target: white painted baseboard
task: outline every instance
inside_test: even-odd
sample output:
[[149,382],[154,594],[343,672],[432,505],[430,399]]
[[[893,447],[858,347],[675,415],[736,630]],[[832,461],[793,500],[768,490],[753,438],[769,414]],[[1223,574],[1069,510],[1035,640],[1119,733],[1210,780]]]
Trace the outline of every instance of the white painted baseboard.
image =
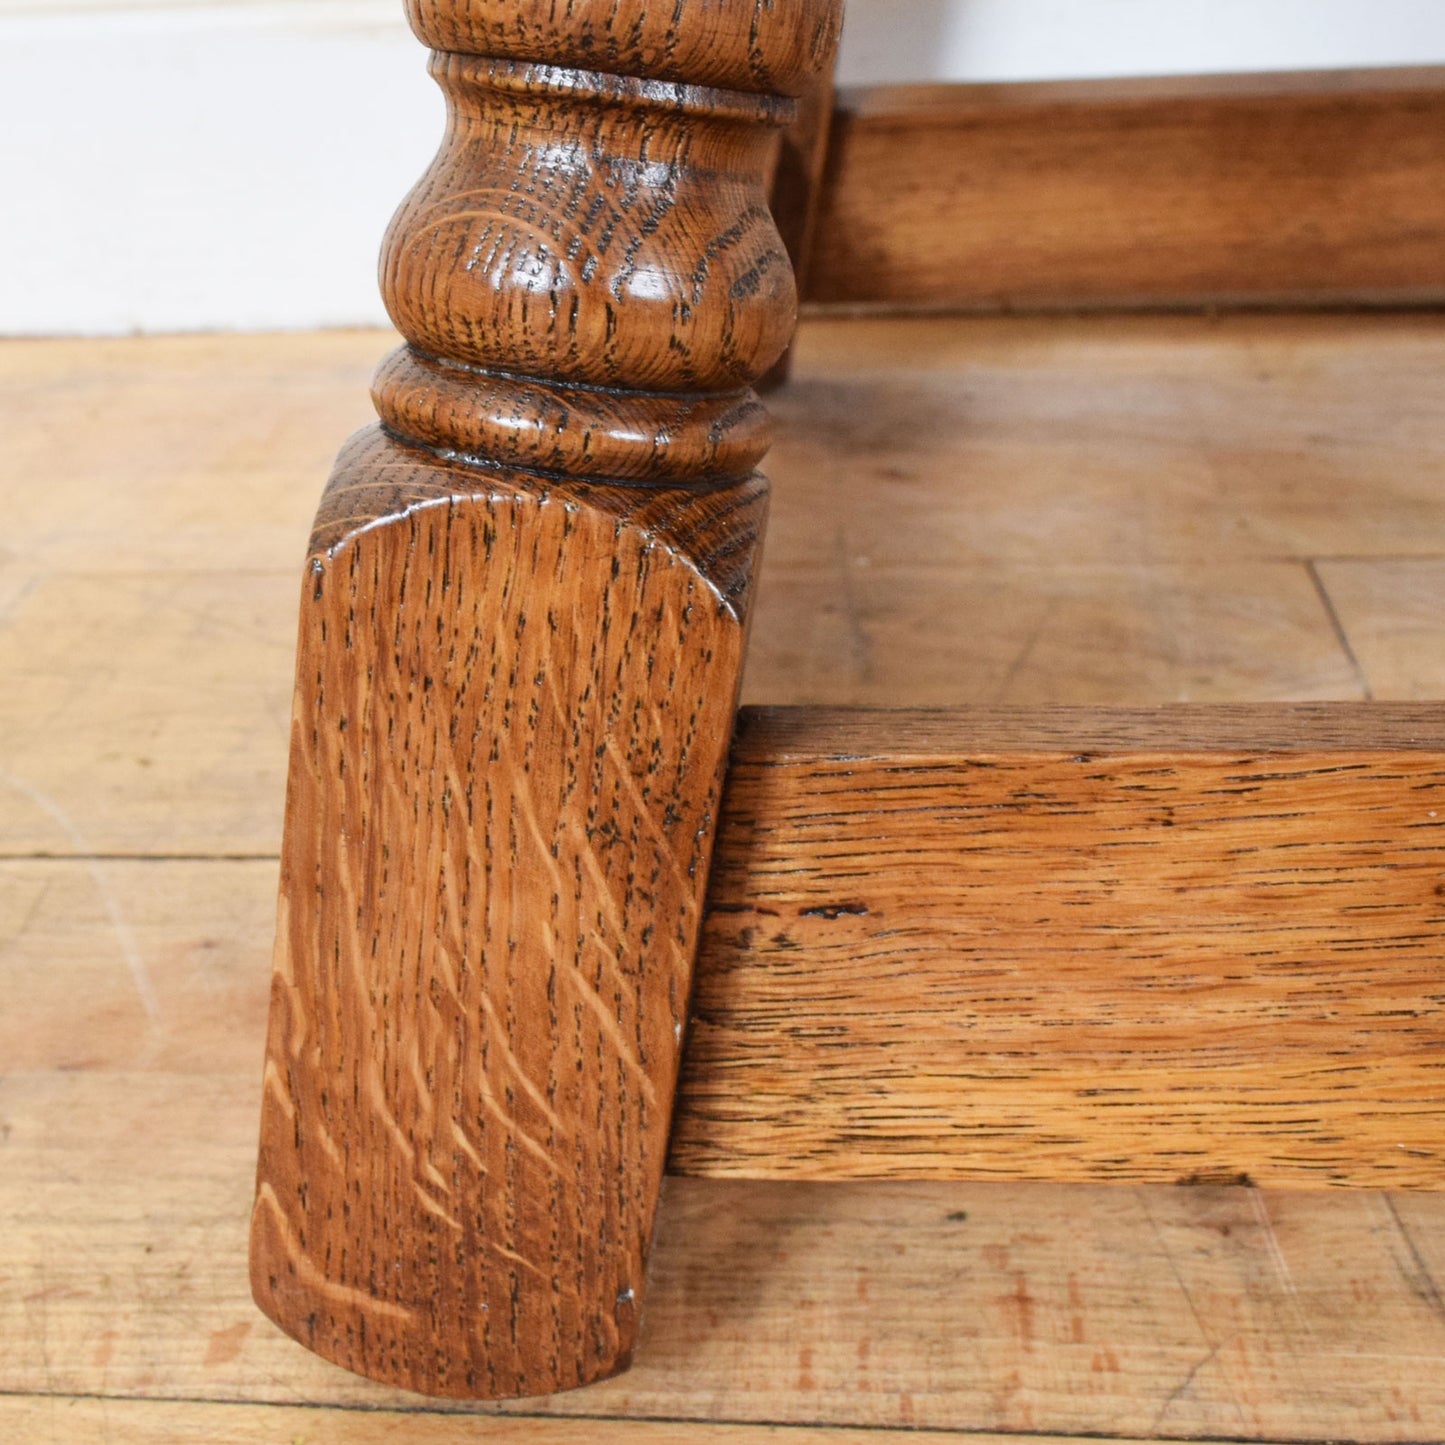
[[[296,328],[372,324],[385,319],[376,294],[375,257],[388,214],[428,161],[441,130],[442,106],[395,0],[0,0],[0,185],[6,223],[0,227],[0,334],[110,334],[134,331]],[[1072,0],[850,0],[844,79],[977,79],[1432,62],[1445,59],[1445,4],[1438,0]]]

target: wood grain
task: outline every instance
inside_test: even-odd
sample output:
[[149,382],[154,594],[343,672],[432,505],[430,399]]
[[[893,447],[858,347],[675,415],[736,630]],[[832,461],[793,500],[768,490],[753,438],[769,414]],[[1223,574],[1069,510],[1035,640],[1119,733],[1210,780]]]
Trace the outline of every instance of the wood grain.
[[[800,333],[795,383],[770,400],[780,432],[768,468],[790,499],[770,528],[766,577],[801,564],[832,565],[841,550],[855,586],[872,569],[1023,572],[1019,585],[1060,590],[1073,569],[1094,569],[1102,596],[1110,569],[1206,566],[1220,579],[1211,605],[1222,623],[1232,599],[1241,618],[1249,614],[1247,565],[1328,558],[1439,556],[1445,521],[1438,400],[1442,350],[1438,316],[1399,314],[894,318],[813,317]],[[931,629],[948,624],[951,608],[931,587],[947,578],[930,571],[920,577],[909,605],[930,625],[915,628],[909,651],[928,645]],[[1142,674],[1103,702],[1150,701]],[[1190,606],[1171,609],[1169,622],[1181,627],[1208,598],[1207,583]],[[1081,631],[1072,645],[1091,651],[1094,639]],[[799,616],[791,624],[802,637],[814,620]]]
[[1376,696],[1419,700],[1445,698],[1445,557],[1324,558],[1315,569],[1360,669]]
[[[323,1355],[438,1394],[536,1393],[610,1372],[631,1349],[663,1156],[711,832],[741,650],[747,555],[736,539],[755,534],[763,492],[751,481],[702,492],[584,488],[421,460],[406,471],[399,443],[366,434],[343,458],[321,514],[306,592],[253,1251],[255,1292],[266,1311]],[[351,531],[337,513],[397,520]]]
[[764,191],[770,138],[795,112],[787,93],[825,60],[837,33],[838,0],[655,12],[631,0],[568,4],[415,0],[409,10],[448,105],[439,155],[397,212],[382,251],[382,293],[406,344],[383,364],[372,390],[380,421],[343,449],[317,516],[303,590],[276,958],[251,1250],[253,1293],[266,1314],[321,1355],[377,1379],[444,1397],[546,1395],[625,1368],[636,1339],[721,779],[741,671],[751,573],[766,509],[766,485],[754,470],[769,437],[752,385],[785,349],[795,321],[797,288]]
[[[668,1180],[636,1363],[630,1373],[580,1392],[504,1407],[522,1415],[615,1420],[1103,1435],[1438,1442],[1445,1419],[1445,1319],[1431,1290],[1445,1268],[1445,1195],[1313,1194],[1210,1187],[1022,1186],[971,1183],[862,1184]],[[256,1313],[245,1290],[244,1245],[254,1121],[252,1077],[134,1071],[10,1075],[0,1093],[0,1208],[8,1222],[0,1294],[0,1392],[466,1412],[473,1433],[485,1439],[497,1405],[429,1403],[344,1372],[303,1351]]]
[[[474,1421],[409,1411],[317,1409],[198,1403],[98,1400],[73,1397],[34,1395],[0,1399],[0,1426],[10,1438],[32,1445],[108,1445],[120,1436],[130,1445],[194,1445],[197,1440],[221,1440],[238,1445],[387,1445],[401,1434],[414,1445],[460,1445],[477,1440]],[[777,1445],[780,1432],[769,1426],[734,1426],[703,1423],[499,1418],[488,1423],[486,1439],[494,1445],[709,1445]],[[785,1437],[798,1445],[948,1445],[961,1439],[956,1432],[825,1429],[791,1428]],[[1068,1445],[1075,1437],[968,1432],[967,1445]],[[1097,1445],[1125,1445],[1125,1440],[1096,1437]],[[1150,1445],[1133,1436],[1126,1445]],[[1200,1439],[1196,1445],[1222,1445]]]
[[[1014,563],[913,566],[875,563],[861,526],[841,519],[834,530],[832,564],[764,572],[759,588],[757,620],[744,693],[745,702],[767,704],[786,699],[814,705],[888,707],[905,695],[917,706],[1089,704],[1315,700],[1362,699],[1365,690],[1306,566],[1281,560],[1210,566],[1118,562],[1102,567]],[[899,499],[899,511],[921,532],[924,521],[915,496]],[[938,527],[965,523],[939,512]],[[882,512],[882,497],[867,506]]]
[[[390,342],[376,333],[0,343],[0,374],[14,413],[0,444],[10,488],[0,560],[0,752],[7,773],[44,791],[86,836],[82,850],[8,781],[0,797],[5,849],[73,856],[0,860],[0,1218],[0,1387],[57,1411],[59,1438],[139,1438],[161,1410],[179,1439],[362,1438],[381,1407],[386,1429],[486,1439],[496,1419],[454,1418],[300,1351],[251,1306],[244,1258],[274,862],[228,856],[277,850],[297,552],[313,478],[365,403],[365,371]],[[1106,1437],[1440,1442],[1445,1436],[1445,1194],[1012,1184],[805,1184],[669,1180],[637,1362],[628,1376],[529,1410],[541,1439],[645,1432],[653,1421],[753,1420],[756,1428],[1034,1433]],[[1438,377],[1445,338],[1438,317],[1081,318],[807,323],[779,450],[768,567],[785,574],[847,542],[852,559],[880,546],[951,548],[962,566],[993,547],[1016,595],[1069,538],[1092,564],[1101,615],[1133,615],[1110,555],[1188,559],[1244,612],[1257,599],[1237,561],[1271,555],[1429,558],[1440,553]],[[775,662],[757,675],[762,697],[793,701],[802,663],[820,673],[825,635],[782,594],[753,624]],[[1283,697],[1299,669],[1288,655],[1253,655],[1242,635],[1217,655],[1217,686]],[[1419,628],[1429,589],[1362,580],[1349,622]],[[96,863],[150,973],[162,1020],[159,1048],[91,869],[95,851],[149,856]],[[1055,700],[1097,696],[1099,655],[1129,628],[1058,647]],[[955,595],[937,568],[897,605],[916,608],[915,641],[952,616]],[[1114,672],[1114,703],[1156,696],[1169,658],[1145,652]],[[853,574],[840,566],[816,578],[818,606],[841,610]],[[1403,646],[1379,682],[1415,687]],[[889,701],[912,703],[901,658]],[[960,697],[976,687],[966,659],[952,674]]]
[[[1431,569],[1445,552],[1445,454],[1437,402],[1445,338],[1436,316],[1398,315],[811,320],[803,327],[795,381],[769,401],[783,424],[767,467],[778,483],[752,623],[744,696],[754,703],[910,704],[1230,701],[1364,696],[1306,568],[1314,559],[1375,697],[1437,697]],[[0,783],[0,853],[277,854],[296,635],[296,564],[333,446],[367,411],[366,378],[395,335],[369,333],[0,343],[0,380],[18,423],[0,431],[0,468],[11,478],[0,567],[0,767],[61,809],[81,843],[34,799]],[[1351,583],[1349,558],[1420,564]]]
[[266,1018],[266,953],[274,925],[277,864],[273,858],[127,859],[7,859],[0,863],[0,1055],[6,1073],[163,1071],[174,1076],[222,1073],[253,1080]]
[[1445,1036],[1439,963],[1445,948],[1445,722],[1438,707],[1180,709],[1141,714],[752,711],[746,714],[729,774],[673,1148],[673,1167],[687,1173],[789,1178],[986,1178],[1445,1187]]
[[888,87],[847,93],[839,101],[808,297],[826,303],[997,308],[1438,301],[1445,297],[1445,72],[1437,67],[1302,74],[961,86]]
[[419,38],[433,50],[529,62],[545,61],[555,66],[764,94],[796,95],[831,61],[841,27],[841,6],[817,0],[743,0],[739,3],[665,7],[642,0],[572,0],[562,9],[525,0],[406,0],[409,19]]

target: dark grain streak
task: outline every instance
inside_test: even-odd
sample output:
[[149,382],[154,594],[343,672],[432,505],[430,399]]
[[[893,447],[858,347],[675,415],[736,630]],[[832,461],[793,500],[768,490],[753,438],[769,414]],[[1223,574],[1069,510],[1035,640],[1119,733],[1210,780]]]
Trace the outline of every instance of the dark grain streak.
[[840,713],[766,708],[744,714],[729,774],[673,1157],[680,1172],[802,1178],[1251,1179],[1270,1186],[1357,1185],[1436,1188],[1442,1183],[1440,965],[1445,937],[1439,890],[1445,871],[1445,748],[1437,709],[1345,703],[1323,708],[997,711]]

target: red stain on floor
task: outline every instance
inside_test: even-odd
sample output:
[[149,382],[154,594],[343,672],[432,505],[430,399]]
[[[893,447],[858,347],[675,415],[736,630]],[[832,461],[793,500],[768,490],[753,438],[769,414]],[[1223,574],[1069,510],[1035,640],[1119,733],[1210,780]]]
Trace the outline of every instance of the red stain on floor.
[[251,1328],[250,1321],[244,1321],[233,1326],[211,1332],[203,1364],[207,1367],[218,1366],[229,1363],[238,1357]]

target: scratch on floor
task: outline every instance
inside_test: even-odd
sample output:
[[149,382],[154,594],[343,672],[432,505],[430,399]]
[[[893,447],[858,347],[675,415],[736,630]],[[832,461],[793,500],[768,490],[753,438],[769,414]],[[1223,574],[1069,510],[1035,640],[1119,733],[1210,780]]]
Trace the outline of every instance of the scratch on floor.
[[1312,1337],[1316,1334],[1308,1311],[1304,1305],[1269,1215],[1263,1191],[1251,1187],[1248,1192],[1253,1213],[1263,1235],[1273,1268],[1305,1332]]
[[1413,1269],[1401,1269],[1401,1274],[1410,1290],[1438,1317],[1445,1319],[1445,1299],[1415,1239],[1403,1220],[1392,1196],[1386,1192],[1383,1196],[1385,1205],[1409,1253]]
[[853,680],[860,685],[872,683],[876,676],[870,640],[856,586],[845,530],[839,526],[835,531],[834,544],[835,556],[844,623],[847,635],[846,650],[853,668]]
[[[1154,1236],[1157,1245],[1189,1309],[1207,1350],[1206,1356],[1200,1360],[1162,1406],[1161,1415],[1179,1398],[1206,1364],[1218,1356],[1226,1341],[1215,1337],[1213,1332],[1206,1325],[1187,1282],[1176,1261],[1157,1220],[1148,1206],[1147,1195],[1142,1189],[1135,1189],[1135,1198]],[[1242,1425],[1247,1427],[1248,1421],[1243,1403],[1234,1387],[1233,1382],[1226,1373],[1225,1382],[1233,1408]]]
[[1305,562],[1306,572],[1325,613],[1337,644],[1342,652],[1359,688],[1362,700],[1370,702],[1376,699],[1367,673],[1356,652],[1337,607],[1327,588],[1315,558]]
[[1162,1403],[1150,1426],[1148,1434],[1153,1436],[1159,1433],[1173,1406],[1189,1392],[1200,1373],[1216,1359],[1222,1347],[1222,1342],[1210,1347],[1206,1354],[1191,1367],[1179,1384],[1174,1387]]
[[1046,602],[1039,616],[1035,619],[994,692],[991,700],[998,705],[1007,702],[1014,684],[1028,669],[1059,609],[1058,599],[1049,598]]
[[22,779],[0,771],[0,784],[24,796],[57,824],[83,860],[101,901],[142,1006],[152,1025],[158,1027],[161,1021],[160,1005],[145,962],[131,929],[98,861],[90,855],[93,851],[68,814],[50,798]]

